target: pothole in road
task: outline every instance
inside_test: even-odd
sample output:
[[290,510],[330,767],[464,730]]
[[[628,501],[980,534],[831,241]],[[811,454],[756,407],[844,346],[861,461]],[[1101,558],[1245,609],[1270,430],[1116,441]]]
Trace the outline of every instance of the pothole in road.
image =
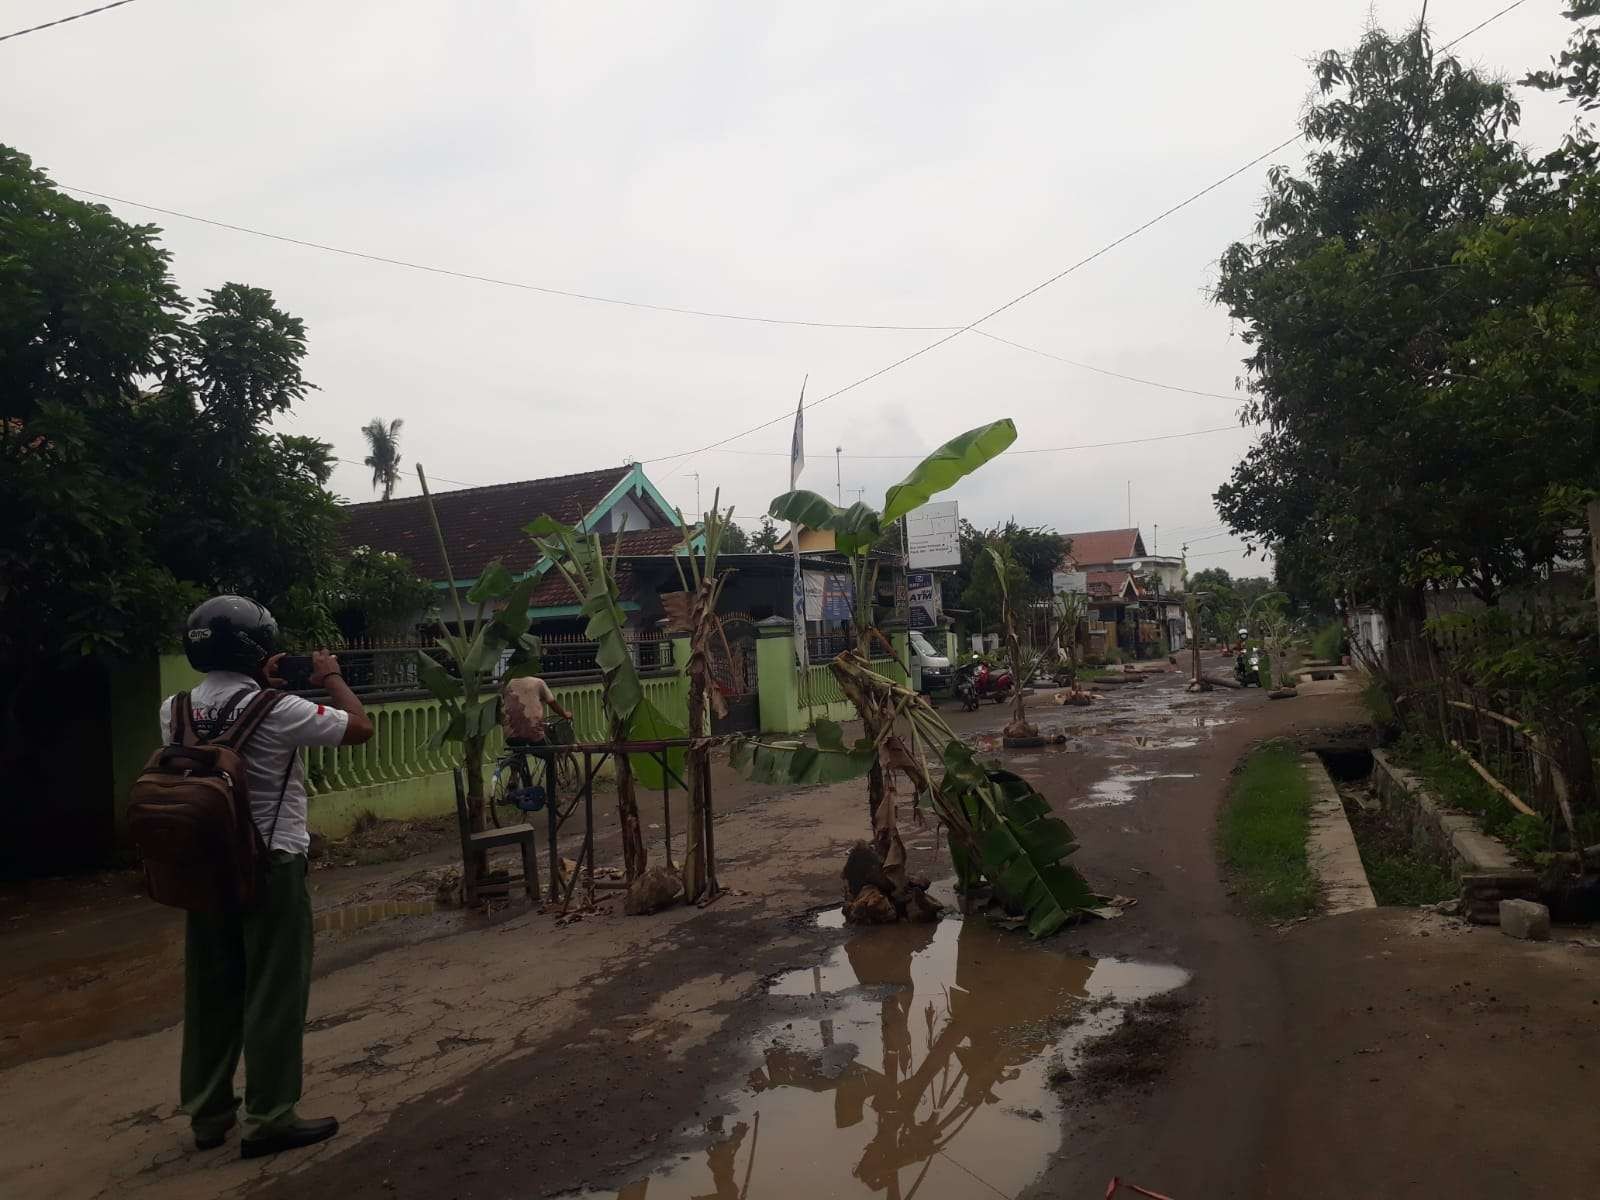
[[708,1128],[714,1141],[701,1155],[688,1155],[614,1193],[584,1193],[626,1200],[683,1200],[711,1196],[761,1200],[917,1194],[927,1200],[967,1198],[987,1191],[1014,1196],[1040,1173],[1061,1144],[1062,1103],[1050,1080],[1071,1079],[1083,1043],[1118,1028],[1127,1004],[1182,987],[1189,975],[1175,966],[1063,955],[977,921],[946,920],[934,925],[900,925],[860,931],[814,966],[781,975],[769,989],[793,1014],[763,1029],[753,1043],[761,1057],[742,1089],[727,1099],[732,1112]]

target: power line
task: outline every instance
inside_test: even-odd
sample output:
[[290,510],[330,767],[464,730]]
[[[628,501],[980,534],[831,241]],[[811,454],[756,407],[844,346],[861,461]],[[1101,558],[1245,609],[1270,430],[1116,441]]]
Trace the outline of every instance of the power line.
[[[1134,445],[1193,437],[1244,428],[1236,424],[1197,430],[1096,443],[1074,444],[1049,447],[1012,448],[1005,451],[1009,455],[1052,453]],[[840,457],[858,460],[920,460],[926,457],[926,452],[895,454],[844,454]],[[716,448],[717,452],[746,456],[789,458],[789,451],[765,451]],[[658,460],[643,460],[646,464]]]
[[1439,48],[1440,52],[1448,50],[1485,27],[1489,24],[1521,6],[1527,0],[1514,0],[1516,1],[1499,10],[1487,18],[1456,37]]
[[[966,325],[947,333],[943,337],[803,406],[811,409],[869,382],[938,348],[1036,294],[1212,192],[1278,152],[1301,140],[1304,135],[1298,132],[1115,239]],[[786,420],[790,414],[786,411],[769,420],[701,447],[671,455],[643,460],[647,463],[670,461],[716,449],[750,434]],[[1523,4],[1526,0],[1515,1],[1441,47],[1441,51],[1447,50]]]
[[[858,323],[768,317],[643,302],[516,281],[405,260],[274,233],[58,182],[57,186],[69,192],[251,236],[429,274],[596,303],[719,320],[812,328],[916,332],[962,332],[965,327],[954,325],[913,325]],[[974,328],[976,333],[1003,344],[1084,370],[1156,388],[1200,396],[1235,401],[1240,398],[1133,376],[1061,356]]]
[[1227,530],[1208,534],[1198,537],[1186,537],[1182,539],[1184,545],[1191,545],[1200,543],[1209,540],[1214,540],[1215,538],[1232,536],[1231,531]]
[[94,8],[0,36],[0,42],[37,32],[113,9],[132,2],[134,0],[113,0],[113,2]]
[[1214,557],[1229,554],[1235,554],[1243,552],[1240,547],[1233,547],[1225,550],[1210,551],[1195,555],[1185,555],[1186,558],[1195,558]]
[[949,325],[912,325],[792,319],[691,308],[633,300],[512,280],[402,259],[271,232],[100,192],[56,181],[56,186],[73,193],[263,239],[420,272],[491,285],[608,305],[705,318],[759,324],[831,329],[931,332],[959,329]]
[[[960,327],[931,343],[805,405],[807,410],[821,405],[937,348],[1027,299],[1090,263],[1173,214],[1188,206],[1299,139],[1299,133],[1268,150],[1129,231],[966,325]],[[669,461],[714,449],[787,419],[789,413],[785,412],[767,421],[699,448],[643,461],[648,462]]]
[[981,329],[971,331],[996,342],[1078,368],[1115,378],[1156,388],[1203,397],[1236,402],[1243,398],[1237,395],[1220,394],[1142,378],[1114,371],[1071,359],[1001,337]]

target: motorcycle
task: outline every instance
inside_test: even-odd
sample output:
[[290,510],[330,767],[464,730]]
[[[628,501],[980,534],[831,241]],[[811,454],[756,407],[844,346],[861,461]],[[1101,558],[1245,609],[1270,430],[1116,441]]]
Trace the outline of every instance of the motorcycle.
[[1015,683],[1009,671],[995,670],[982,660],[966,664],[958,669],[955,686],[956,693],[966,711],[976,711],[983,700],[990,699],[997,703],[1003,703],[1010,698]]
[[1234,669],[1235,677],[1241,687],[1261,686],[1261,653],[1259,649],[1242,648],[1236,656]]

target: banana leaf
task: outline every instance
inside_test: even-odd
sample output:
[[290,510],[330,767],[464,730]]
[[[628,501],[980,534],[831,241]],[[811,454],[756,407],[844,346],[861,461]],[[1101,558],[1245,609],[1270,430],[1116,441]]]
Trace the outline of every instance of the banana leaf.
[[450,720],[431,735],[426,743],[429,749],[437,750],[447,742],[464,740],[465,732],[465,717],[459,707],[447,703],[446,711],[450,713]]
[[485,567],[467,594],[468,601],[475,605],[482,604],[489,600],[499,598],[512,586],[513,580],[510,573],[498,559]]
[[450,702],[459,700],[461,693],[461,682],[450,674],[427,652],[419,650],[417,654],[417,671],[419,679],[438,700]]
[[779,521],[786,521],[812,529],[832,529],[834,521],[845,511],[815,492],[801,489],[788,492],[773,499],[769,507],[768,515]]
[[730,764],[758,782],[805,785],[835,783],[866,776],[875,758],[872,742],[864,737],[851,746],[845,746],[840,727],[831,721],[817,721],[817,746],[812,746],[800,740],[769,741],[741,737],[731,740]]
[[[627,740],[648,741],[685,738],[687,731],[667,719],[646,696],[624,636],[625,619],[617,601],[611,568],[600,549],[598,536],[584,534],[546,515],[524,527],[552,562],[563,557],[571,574],[567,576],[586,619],[585,634],[597,644],[596,662],[603,676],[604,700],[609,717],[623,726]],[[649,754],[631,754],[629,758],[635,779],[644,789],[659,790],[666,786],[685,787],[686,753],[682,747],[665,752],[665,769],[660,758]]]
[[882,534],[882,524],[878,511],[859,501],[846,509],[839,508],[815,492],[795,490],[774,498],[769,507],[769,516],[776,520],[788,521],[806,528],[832,532],[835,536],[835,548],[841,553],[852,556],[865,553]]
[[1037,938],[1054,933],[1079,914],[1094,907],[1098,901],[1081,875],[1063,861],[1079,847],[1067,823],[1053,816],[1047,802],[1024,778],[996,766],[979,764],[971,749],[956,739],[946,745],[944,787],[947,797],[959,802],[978,830],[976,863],[964,854],[957,858],[957,870],[971,878],[974,870],[990,881],[1001,898],[1022,911],[1030,934]]
[[916,466],[904,480],[888,489],[880,519],[882,525],[887,525],[926,503],[934,495],[948,488],[1000,454],[1016,440],[1017,432],[1011,419],[1003,419],[965,432],[950,440]]
[[[635,779],[642,788],[658,791],[667,786],[682,788],[686,786],[686,748],[676,747],[665,751],[666,767],[664,771],[660,756],[644,753],[629,754],[629,759]],[[635,708],[627,723],[627,737],[635,742],[686,738],[686,730],[670,722],[646,696]]]

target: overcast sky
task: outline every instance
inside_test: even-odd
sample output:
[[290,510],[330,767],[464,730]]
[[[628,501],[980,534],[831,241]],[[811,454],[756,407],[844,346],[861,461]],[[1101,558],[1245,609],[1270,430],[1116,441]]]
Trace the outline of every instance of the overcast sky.
[[[1355,42],[1369,18],[1394,29],[1416,17],[1413,0],[1222,0],[1161,3],[544,3],[422,0],[145,0],[0,45],[0,133],[59,182],[260,229],[467,272],[657,304],[812,321],[960,326],[1014,297],[1289,136],[1309,91],[1308,57]],[[803,376],[820,397],[938,339],[935,332],[792,328],[643,311],[431,275],[275,243],[113,204],[122,217],[158,222],[188,294],[231,280],[267,287],[309,326],[308,376],[321,387],[281,428],[330,440],[342,458],[333,486],[352,500],[372,497],[360,427],[372,416],[402,417],[408,495],[419,459],[442,487],[503,482],[679,454],[792,408]],[[806,414],[807,486],[835,495],[835,446],[850,456],[917,454],[984,420],[1014,417],[1021,451],[1236,426],[1237,404],[1123,382],[966,334]],[[983,326],[994,334],[1081,362],[1201,391],[1234,394],[1243,349],[1226,315],[1205,298],[1217,254],[1250,228],[1266,162]],[[1239,428],[1145,445],[1002,457],[957,490],[963,515],[984,526],[1010,517],[1067,531],[1123,526],[1128,513],[1168,553],[1192,537],[1191,566],[1259,570],[1220,529],[1209,498],[1251,439]],[[648,466],[666,496],[693,512],[697,482],[754,516],[787,484],[786,421],[713,452]],[[1559,0],[1530,0],[1459,47],[1466,59],[1513,77],[1545,61],[1568,36]],[[845,456],[843,498],[877,500],[910,462]],[[1433,0],[1428,15],[1441,44],[1503,7],[1509,0]],[[7,0],[0,33],[92,6],[92,0]],[[1552,145],[1571,113],[1527,95],[1523,138]]]

